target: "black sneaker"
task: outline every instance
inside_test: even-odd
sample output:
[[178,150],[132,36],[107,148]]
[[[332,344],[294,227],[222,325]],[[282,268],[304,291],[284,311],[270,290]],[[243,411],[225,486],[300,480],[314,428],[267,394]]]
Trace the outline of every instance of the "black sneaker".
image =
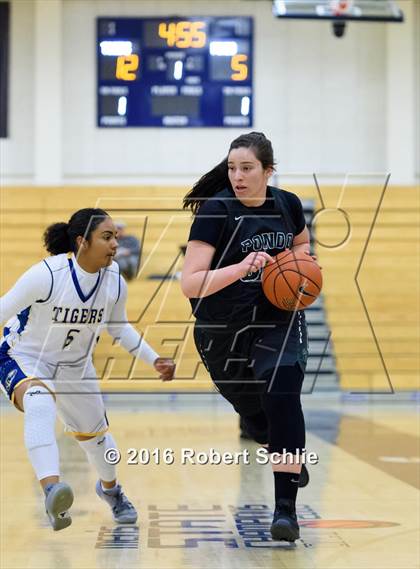
[[239,420],[240,438],[244,440],[254,440],[252,435],[249,432],[246,424],[243,417],[240,416]]
[[240,438],[246,440],[253,440],[258,443],[263,445],[268,443],[268,426],[261,427],[260,425],[255,425],[253,420],[253,416],[244,417],[240,416],[239,422],[240,432]]
[[309,484],[309,480],[310,480],[308,471],[304,463],[303,465],[302,463],[302,467],[299,479],[299,488],[301,488],[305,487]]
[[298,525],[294,501],[289,499],[281,499],[277,501],[272,524],[270,529],[273,540],[293,542],[300,537],[299,529],[299,525]]

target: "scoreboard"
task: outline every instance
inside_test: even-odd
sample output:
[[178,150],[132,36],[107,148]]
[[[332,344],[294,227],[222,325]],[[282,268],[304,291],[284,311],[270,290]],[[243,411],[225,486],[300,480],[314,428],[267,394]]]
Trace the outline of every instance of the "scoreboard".
[[253,124],[253,102],[252,83],[253,61],[253,20],[249,17],[214,17],[192,18],[171,17],[167,18],[98,18],[97,23],[97,126],[103,127],[247,127]]

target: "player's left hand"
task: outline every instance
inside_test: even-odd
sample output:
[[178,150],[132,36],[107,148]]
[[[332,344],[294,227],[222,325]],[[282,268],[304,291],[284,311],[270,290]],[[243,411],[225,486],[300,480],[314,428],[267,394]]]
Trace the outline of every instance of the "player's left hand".
[[321,270],[322,270],[322,268],[319,264],[317,260],[317,256],[316,255],[312,255],[310,252],[306,251],[305,250],[305,254],[309,255],[318,265]]
[[158,357],[153,364],[156,371],[161,375],[158,377],[164,381],[171,381],[174,377],[176,365],[173,359],[169,358],[164,358]]

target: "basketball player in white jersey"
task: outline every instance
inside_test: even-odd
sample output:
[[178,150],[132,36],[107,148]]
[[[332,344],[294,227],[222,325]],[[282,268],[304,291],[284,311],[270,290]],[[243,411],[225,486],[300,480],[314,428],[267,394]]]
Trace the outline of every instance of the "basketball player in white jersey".
[[31,267],[0,300],[0,323],[7,321],[0,344],[0,382],[2,389],[20,411],[24,411],[24,440],[30,461],[45,493],[45,505],[47,514],[54,530],[60,530],[72,524],[68,511],[73,501],[73,494],[69,485],[59,481],[59,457],[55,434],[55,422],[57,413],[67,432],[75,437],[98,473],[96,493],[110,505],[115,521],[119,523],[136,523],[138,514],[117,483],[116,466],[106,461],[107,450],[116,448],[116,443],[109,431],[104,405],[92,360],[92,353],[102,331],[106,329],[132,355],[152,365],[164,381],[170,380],[174,377],[175,365],[173,360],[160,357],[128,322],[125,308],[127,287],[113,258],[117,250],[117,229],[105,210],[89,208],[76,211],[67,223],[56,223],[47,228],[44,235],[45,246],[52,256]]

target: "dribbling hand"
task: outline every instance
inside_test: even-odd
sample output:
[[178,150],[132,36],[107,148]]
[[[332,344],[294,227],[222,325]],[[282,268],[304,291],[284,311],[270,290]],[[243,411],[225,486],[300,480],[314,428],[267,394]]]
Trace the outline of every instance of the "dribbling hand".
[[246,276],[247,274],[256,272],[262,268],[264,268],[267,263],[271,263],[275,261],[269,254],[263,251],[258,252],[253,252],[248,255],[237,265],[241,270],[241,276]]
[[304,251],[305,253],[306,254],[312,258],[317,264],[320,269],[322,270],[322,266],[320,266],[318,262],[317,257],[315,254],[311,254],[310,252],[306,251]]
[[160,358],[162,357],[156,359],[153,365],[156,371],[160,374],[159,378],[163,381],[171,381],[174,377],[176,365],[174,361],[170,358]]

